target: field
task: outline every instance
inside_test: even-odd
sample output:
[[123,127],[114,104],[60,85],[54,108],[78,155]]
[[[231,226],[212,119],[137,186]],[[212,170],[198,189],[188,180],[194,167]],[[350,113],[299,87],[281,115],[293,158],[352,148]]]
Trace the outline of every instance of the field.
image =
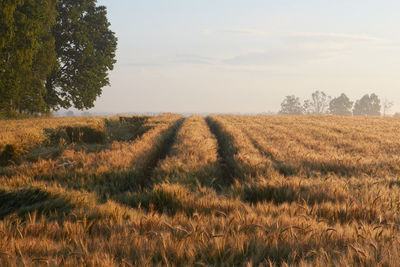
[[0,122],[0,266],[222,266],[399,266],[400,252],[400,118],[315,116],[246,116],[220,115],[183,117],[172,113],[153,117],[42,119]]

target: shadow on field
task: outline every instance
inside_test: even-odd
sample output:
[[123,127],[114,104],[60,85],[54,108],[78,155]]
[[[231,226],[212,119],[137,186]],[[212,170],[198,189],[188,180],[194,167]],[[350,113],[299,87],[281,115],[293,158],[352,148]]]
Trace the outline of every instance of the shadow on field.
[[83,126],[63,126],[55,128],[45,128],[44,133],[46,137],[45,141],[38,145],[33,147],[27,151],[23,151],[15,145],[7,145],[0,154],[0,166],[7,166],[13,164],[19,164],[25,161],[32,162],[36,162],[40,159],[54,159],[61,155],[65,149],[73,149],[79,151],[88,151],[86,153],[99,152],[108,148],[113,141],[126,142],[135,140],[154,127],[154,125],[148,124],[149,117],[145,116],[134,116],[132,117],[120,117],[119,120],[105,119],[104,126],[95,127]]
[[326,175],[331,173],[342,176],[349,177],[359,175],[362,173],[365,173],[369,175],[373,175],[375,173],[373,169],[367,170],[361,170],[353,166],[347,166],[338,162],[331,161],[323,162],[314,162],[309,160],[303,159],[296,159],[297,161],[293,163],[289,161],[284,161],[276,159],[273,154],[268,151],[261,146],[251,135],[246,132],[247,136],[257,150],[263,155],[267,157],[272,161],[274,169],[286,177],[296,175],[306,175],[308,178],[316,174],[319,175]]
[[124,194],[119,202],[133,208],[145,209],[148,212],[155,212],[172,216],[178,213],[183,213],[188,216],[199,215],[212,215],[217,217],[224,216],[235,210],[239,210],[243,208],[243,202],[237,199],[232,199],[228,196],[221,194],[210,188],[203,188],[195,190],[186,184],[164,182],[155,185],[152,189],[147,189],[143,191],[131,192]]
[[204,201],[198,201],[201,197],[198,192],[194,192],[184,186],[177,184],[168,184],[169,187],[178,187],[180,188],[174,191],[166,189],[163,183],[162,186],[158,186],[150,190],[132,193],[126,195],[121,203],[129,206],[133,208],[140,208],[145,210],[173,216],[177,213],[184,213],[189,216],[191,216],[195,213],[204,214],[211,214],[217,212],[221,208],[217,206]]
[[[159,143],[152,144],[153,148],[138,159],[143,162],[139,164],[138,168],[132,168],[123,171],[115,170],[107,172],[101,174],[77,173],[73,169],[60,172],[55,172],[47,174],[38,174],[32,179],[40,181],[48,181],[57,182],[60,186],[71,189],[84,190],[96,194],[98,198],[99,203],[103,203],[110,199],[122,204],[129,206],[124,197],[127,194],[147,191],[151,191],[156,181],[152,179],[154,170],[159,163],[166,158],[176,138],[176,136],[183,123],[184,119],[179,119],[163,133]],[[0,191],[0,220],[6,216],[12,214],[16,214],[21,217],[25,216],[29,213],[36,212],[39,214],[48,214],[55,211],[59,214],[68,213],[74,206],[67,200],[58,195],[54,195],[44,189],[34,189],[26,189],[15,191]],[[141,135],[151,128],[148,128],[139,134]],[[134,166],[137,162],[132,163]],[[123,121],[122,125],[126,124]]]
[[[128,192],[134,192],[143,190],[145,188],[150,188],[154,185],[151,178],[152,172],[157,164],[166,157],[175,139],[177,132],[181,126],[184,119],[180,119],[173,125],[166,130],[163,136],[162,141],[158,144],[151,144],[157,148],[149,154],[138,159],[143,162],[139,167],[121,171],[117,170],[110,171],[99,174],[95,173],[76,172],[72,169],[68,171],[60,173],[55,172],[47,175],[39,174],[33,178],[36,180],[47,181],[55,181],[64,187],[77,190],[84,190],[95,193],[98,197],[98,200],[103,203],[110,199],[120,202],[120,196]],[[133,166],[138,162],[132,162]]]
[[270,167],[268,163],[262,163],[250,165],[249,163],[241,159],[242,154],[238,156],[238,150],[234,143],[235,136],[225,131],[219,122],[210,117],[206,117],[206,121],[212,134],[216,137],[218,144],[218,151],[219,161],[222,171],[222,176],[218,179],[217,183],[219,189],[223,189],[228,188],[237,181],[242,183],[260,175],[266,175]]
[[162,161],[166,158],[174,143],[176,139],[178,132],[181,128],[185,119],[183,118],[176,121],[167,131],[164,137],[162,144],[160,144],[159,153],[155,157],[151,157],[142,170],[140,178],[135,180],[135,181],[138,186],[139,187],[135,189],[141,189],[144,187],[152,187],[156,181],[152,179],[152,174],[158,163]]
[[59,127],[55,129],[44,129],[47,141],[51,145],[59,145],[60,143],[69,144],[73,143],[98,144],[110,143],[114,141],[131,141],[139,137],[153,127],[153,126],[147,124],[149,117],[139,116],[132,117],[120,117],[119,120],[105,119],[104,122],[104,127],[100,126],[99,127],[79,126],[74,127],[66,126]]
[[267,153],[263,153],[270,156],[268,157],[273,161],[275,169],[284,176],[303,175],[310,177],[317,175],[324,175],[333,174],[344,177],[348,177],[357,176],[362,174],[371,175],[375,175],[380,166],[365,166],[365,169],[350,165],[346,166],[340,162],[326,161],[320,162],[316,162],[305,159],[300,159],[293,163],[289,161],[280,161],[273,158],[273,156]]
[[224,187],[228,187],[234,183],[234,175],[238,175],[238,170],[234,160],[234,156],[237,152],[236,148],[233,145],[233,137],[224,132],[220,125],[210,117],[207,117],[206,120],[208,126],[212,134],[216,137],[218,146],[218,159],[221,170],[221,175],[215,184],[217,191]]
[[259,185],[256,184],[252,185],[243,187],[243,192],[242,199],[247,202],[254,204],[261,202],[273,202],[276,204],[290,203],[294,202],[301,203],[306,203],[309,205],[319,204],[325,202],[330,202],[334,203],[342,201],[345,199],[345,196],[330,195],[326,192],[322,191],[322,189],[314,188],[309,186],[287,185]]
[[10,191],[0,190],[0,220],[1,220],[8,215],[16,213],[18,216],[23,217],[28,213],[37,212],[40,214],[48,214],[52,212],[56,212],[59,214],[65,214],[69,212],[73,207],[73,206],[69,201],[58,195],[54,195],[49,192],[42,189],[36,188],[29,188],[16,191]]
[[44,132],[47,138],[47,142],[51,145],[58,145],[61,143],[67,144],[76,143],[86,143],[90,144],[97,143],[104,143],[106,138],[105,134],[104,129],[100,128],[94,128],[86,126],[63,126],[54,129],[48,128],[44,129]]
[[14,163],[18,163],[20,159],[21,155],[21,151],[19,151],[16,147],[16,146],[8,144],[4,148],[0,153],[0,167],[9,165]]
[[107,142],[120,141],[132,141],[141,137],[145,133],[153,128],[154,128],[155,124],[150,124],[149,122],[150,116],[134,116],[132,117],[120,117],[118,121],[112,120],[105,120],[105,130],[106,134]]
[[165,171],[158,169],[152,174],[152,179],[154,179],[154,183],[160,183],[165,182],[173,184],[175,183],[185,185],[192,189],[196,189],[200,186],[215,189],[213,190],[221,189],[220,186],[219,179],[221,179],[222,173],[219,162],[213,162],[215,163],[210,163],[194,168],[190,170],[184,169],[180,166],[169,166],[169,170]]

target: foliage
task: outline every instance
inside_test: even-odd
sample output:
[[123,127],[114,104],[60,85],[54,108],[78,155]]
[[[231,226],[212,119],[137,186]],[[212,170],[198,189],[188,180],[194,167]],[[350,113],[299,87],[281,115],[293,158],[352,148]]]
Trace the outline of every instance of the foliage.
[[330,98],[327,94],[322,91],[314,91],[316,92],[312,93],[312,98],[304,101],[303,109],[306,114],[316,114],[314,115],[326,114],[328,110],[330,99]]
[[51,0],[19,0],[15,1],[5,0],[0,2],[0,111],[4,114],[11,114],[15,112],[29,114],[43,114],[59,108],[73,106],[79,109],[90,108],[95,100],[101,93],[101,89],[109,83],[107,72],[113,68],[116,46],[116,39],[113,32],[108,29],[110,25],[106,17],[106,10],[104,6],[96,6],[96,0],[57,1]]
[[352,115],[352,111],[353,103],[343,92],[340,96],[335,98],[330,101],[329,106],[329,110],[330,114],[346,116],[350,116]]
[[47,106],[43,98],[46,93],[44,87],[44,82],[47,76],[53,67],[56,59],[54,49],[54,39],[50,32],[55,23],[56,13],[54,2],[53,0],[21,0],[17,1],[2,1],[0,8],[1,27],[0,52],[0,110],[30,113],[44,112],[48,111]]
[[371,95],[365,94],[361,99],[357,100],[354,106],[353,113],[353,115],[358,116],[364,116],[368,115],[373,116],[380,116],[381,114],[380,109],[381,111],[381,106],[379,97],[376,94],[372,93]]
[[303,109],[301,105],[300,100],[299,98],[293,95],[289,96],[287,96],[281,104],[281,109],[279,113],[282,114],[296,114],[298,115],[303,113]]
[[110,25],[106,16],[106,8],[103,6],[96,6],[96,0],[59,0],[57,6],[57,23],[53,29],[53,35],[55,39],[56,53],[58,61],[58,68],[54,69],[47,78],[46,83],[47,94],[46,97],[46,102],[54,109],[74,107],[78,109],[88,109],[92,107],[96,99],[101,93],[104,86],[109,85],[108,71],[112,70],[115,62],[115,55],[117,44],[117,40],[114,33],[109,29]]

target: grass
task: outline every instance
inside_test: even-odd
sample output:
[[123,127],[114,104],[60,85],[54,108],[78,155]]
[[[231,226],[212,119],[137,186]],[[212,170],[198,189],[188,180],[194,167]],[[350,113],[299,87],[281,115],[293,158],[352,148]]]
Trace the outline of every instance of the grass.
[[397,266],[400,255],[400,179],[399,137],[400,120],[396,118],[313,116],[243,116],[223,115],[182,117],[173,113],[153,117],[36,119],[0,122],[0,141],[3,164],[0,169],[0,266],[169,266],[356,266]]

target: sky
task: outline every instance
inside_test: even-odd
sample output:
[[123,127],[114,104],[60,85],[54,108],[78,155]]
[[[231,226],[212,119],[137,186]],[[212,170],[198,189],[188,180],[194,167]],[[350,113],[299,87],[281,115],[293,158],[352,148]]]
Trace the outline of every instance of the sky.
[[103,88],[103,95],[95,102],[94,112],[237,112],[245,113],[277,112],[284,97],[288,95],[297,95],[303,100],[310,97],[312,92],[321,90],[334,97],[344,92],[354,101],[367,93],[376,93],[383,99],[387,98],[395,104],[391,112],[400,111],[400,6],[400,0],[354,0],[201,0],[99,0],[97,4],[106,5],[111,28],[118,36],[117,64],[110,74],[111,86]]

